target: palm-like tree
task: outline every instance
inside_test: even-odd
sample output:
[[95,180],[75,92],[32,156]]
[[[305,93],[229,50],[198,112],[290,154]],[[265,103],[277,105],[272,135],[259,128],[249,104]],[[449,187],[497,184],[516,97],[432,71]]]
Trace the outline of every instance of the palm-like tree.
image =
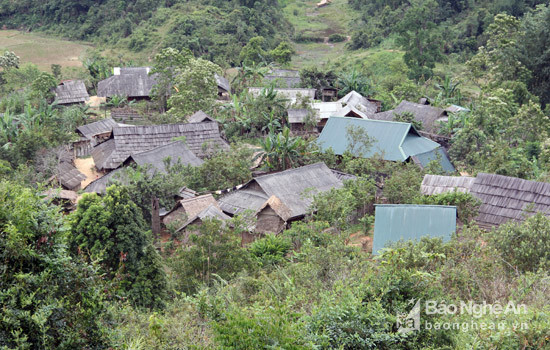
[[281,133],[271,133],[265,138],[267,139],[261,141],[262,151],[261,158],[271,170],[285,170],[293,167],[297,162],[304,145],[304,140],[299,137],[294,137],[290,136],[290,129],[286,126]]

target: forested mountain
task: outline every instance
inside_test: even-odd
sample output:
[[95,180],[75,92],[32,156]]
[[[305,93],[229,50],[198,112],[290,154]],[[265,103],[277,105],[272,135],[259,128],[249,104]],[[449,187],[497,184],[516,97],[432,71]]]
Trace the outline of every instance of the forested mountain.
[[259,1],[232,0],[152,1],[135,0],[129,1],[106,0],[102,1],[49,1],[42,3],[31,1],[11,1],[7,0],[0,3],[0,21],[5,27],[44,31],[70,38],[125,46],[133,51],[154,50],[167,47],[188,48],[195,54],[219,63],[235,65],[239,64],[238,56],[241,49],[253,36],[263,36],[266,40],[266,48],[273,48],[292,33],[291,27],[285,19],[277,2],[263,0]]

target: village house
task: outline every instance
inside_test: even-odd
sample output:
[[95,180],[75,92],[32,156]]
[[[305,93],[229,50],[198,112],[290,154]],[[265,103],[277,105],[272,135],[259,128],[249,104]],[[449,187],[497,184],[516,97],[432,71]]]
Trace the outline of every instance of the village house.
[[[199,166],[204,162],[194,154],[187,146],[184,142],[179,141],[175,141],[165,145],[154,148],[150,150],[138,153],[132,153],[121,163],[126,166],[133,164],[143,167],[148,167],[151,174],[158,173],[167,173],[166,162],[172,165],[177,164],[195,166]],[[98,179],[92,182],[86,187],[85,191],[103,194],[109,184],[116,180],[121,183],[126,183],[127,179],[124,178],[124,174],[121,167],[112,171]],[[188,196],[192,192],[187,191],[184,195]]]
[[193,114],[194,115],[189,116],[187,122],[189,123],[193,123],[212,122],[217,123],[217,121],[213,118],[201,110],[200,110]]
[[174,207],[165,215],[162,221],[165,227],[175,224],[179,228],[185,225],[190,220],[194,218],[200,213],[212,205],[218,209],[221,210],[215,198],[210,194],[203,195],[178,201]]
[[[288,104],[290,105],[304,101],[308,103],[312,103],[315,98],[316,89],[298,88],[275,88],[274,91],[280,96],[288,100]],[[249,87],[248,90],[251,95],[255,97],[258,97],[264,88],[258,87]]]
[[456,232],[456,206],[451,206],[387,204],[375,205],[375,218],[372,254],[380,254],[381,249],[391,244],[401,241],[418,241],[423,237],[440,238],[444,241],[450,241],[452,234]]
[[322,162],[302,167],[256,177],[238,189],[218,199],[221,208],[226,214],[233,216],[248,211],[255,214],[258,219],[262,219],[256,227],[256,232],[262,233],[276,228],[278,233],[278,228],[285,227],[287,223],[304,218],[312,202],[313,195],[318,193],[327,191],[333,188],[339,188],[344,185],[337,175]]
[[402,101],[395,109],[375,114],[370,118],[372,119],[388,121],[394,121],[395,117],[404,113],[411,113],[414,117],[414,119],[422,125],[422,131],[432,134],[438,134],[441,122],[446,122],[448,119],[447,112],[443,109],[424,104],[415,103],[407,101]]
[[453,173],[455,170],[443,148],[437,143],[420,135],[410,123],[405,123],[342,117],[330,117],[318,140],[319,146],[324,150],[331,148],[336,155],[343,155],[352,146],[348,137],[348,128],[363,128],[366,132],[370,142],[367,148],[363,147],[355,147],[352,153],[355,157],[371,158],[377,156],[384,160],[401,162],[412,161],[423,168],[433,161],[437,161],[445,172]]
[[215,77],[218,89],[218,100],[229,100],[229,99],[231,92],[231,87],[229,81],[224,77],[217,74],[215,74]]
[[421,186],[422,194],[431,194],[455,191],[469,192],[481,201],[478,216],[474,219],[479,226],[486,229],[490,229],[510,221],[522,221],[527,217],[537,212],[541,212],[546,215],[550,215],[550,183],[531,181],[502,175],[479,173],[475,178],[467,177],[430,176],[426,175]]
[[300,87],[301,83],[300,73],[296,70],[274,69],[268,74],[263,79],[268,83],[275,82],[275,86],[285,88],[296,88]]
[[114,75],[98,83],[97,96],[102,97],[110,98],[114,96],[118,96],[125,97],[129,100],[150,100],[152,88],[157,84],[156,74],[150,74],[151,68],[149,67],[116,67],[113,69]]
[[187,146],[192,152],[200,158],[203,158],[209,154],[219,149],[225,150],[229,149],[229,144],[220,136],[218,123],[189,123],[185,124],[175,124],[117,127],[113,128],[112,137],[108,141],[104,142],[92,150],[92,154],[97,170],[110,170],[118,168],[130,155],[147,151],[157,147],[173,142],[175,138],[184,138]]
[[85,85],[83,81],[79,80],[67,80],[61,82],[54,90],[55,100],[58,105],[64,105],[83,104],[87,102],[90,98]]
[[76,133],[80,136],[80,139],[72,144],[75,157],[85,157],[90,155],[92,148],[101,143],[108,140],[111,136],[112,131],[114,127],[121,126],[111,118],[108,118],[80,126],[76,129]]

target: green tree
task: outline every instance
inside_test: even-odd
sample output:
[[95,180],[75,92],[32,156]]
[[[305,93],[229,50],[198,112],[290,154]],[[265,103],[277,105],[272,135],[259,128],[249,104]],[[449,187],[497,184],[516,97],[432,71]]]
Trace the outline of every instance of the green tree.
[[269,61],[267,52],[264,49],[265,41],[264,37],[260,36],[252,37],[249,42],[243,47],[239,55],[240,60],[243,64],[248,65],[253,65],[262,63],[266,63]]
[[37,97],[41,99],[50,99],[54,97],[52,89],[57,86],[57,79],[51,74],[46,72],[42,72],[37,79],[33,80],[31,87],[33,94]]
[[294,49],[290,43],[286,41],[283,41],[274,49],[269,52],[269,54],[275,61],[276,62],[282,65],[286,65],[290,63],[293,54],[295,54],[295,50]]
[[164,112],[167,103],[167,99],[173,91],[172,85],[178,70],[184,69],[189,63],[193,56],[191,52],[187,49],[178,50],[173,48],[165,48],[154,56],[154,64],[150,74],[157,74],[157,83],[152,90],[152,96],[159,104],[161,112]]
[[53,206],[32,190],[24,188],[16,184],[3,181],[0,185],[0,272],[0,304],[2,308],[0,323],[0,349],[100,349],[108,347],[108,331],[101,322],[108,319],[103,297],[103,288],[96,267],[71,258],[66,248],[65,236],[68,234],[58,207]]
[[217,98],[217,83],[215,78],[215,74],[222,74],[220,67],[212,62],[200,58],[198,59],[190,59],[189,63],[182,69],[178,69],[174,83],[176,92],[168,99],[169,113],[179,120],[184,120],[188,116],[199,110],[210,111]]
[[1,56],[0,57],[0,68],[6,69],[13,68],[19,68],[20,60],[19,56],[17,56],[14,52],[10,51],[5,51],[3,55]]
[[100,259],[104,271],[114,284],[115,293],[121,292],[124,296],[129,298],[134,305],[149,307],[161,307],[166,297],[166,278],[158,259],[156,250],[152,248],[151,235],[137,205],[131,201],[128,189],[123,187],[111,186],[103,198],[95,194],[85,194],[80,202],[77,210],[71,217],[71,229],[72,233],[70,241],[71,251],[76,255],[83,255],[93,260]]
[[353,68],[352,70],[343,72],[338,76],[337,85],[339,88],[338,92],[339,96],[343,96],[352,91],[355,91],[360,94],[367,97],[373,95],[374,91],[371,83],[369,79],[364,75]]
[[262,154],[262,159],[271,170],[285,170],[293,167],[298,163],[302,150],[304,149],[305,143],[303,139],[299,137],[294,137],[290,136],[290,130],[287,126],[282,131],[276,134],[274,133],[270,133],[265,140],[261,140]]
[[472,59],[467,62],[470,74],[480,85],[488,83],[492,87],[500,86],[504,81],[518,81],[526,83],[530,75],[529,70],[520,62],[520,53],[518,47],[518,42],[520,39],[520,21],[512,16],[504,14],[499,14],[495,16],[494,21],[489,27],[487,31],[488,40],[486,45],[479,48],[478,52]]
[[437,9],[439,4],[434,0],[410,0],[411,7],[406,12],[403,18],[398,25],[398,37],[397,42],[405,51],[404,60],[409,69],[409,77],[417,81],[426,80],[432,77],[435,63],[443,58],[442,50],[443,44],[442,38],[437,28],[436,21],[438,17]]
[[230,228],[228,224],[220,221],[206,219],[201,225],[197,233],[191,233],[190,238],[191,245],[179,248],[174,255],[171,262],[177,285],[177,289],[188,294],[194,294],[202,283],[208,285],[219,278],[229,280],[239,272],[254,267],[254,263],[251,256],[241,245],[241,238],[238,234],[240,228]]

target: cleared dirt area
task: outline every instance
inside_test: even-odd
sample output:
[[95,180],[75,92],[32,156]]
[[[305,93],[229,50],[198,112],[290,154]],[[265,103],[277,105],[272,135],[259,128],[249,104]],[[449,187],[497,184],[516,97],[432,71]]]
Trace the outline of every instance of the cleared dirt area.
[[81,188],[84,188],[91,182],[104,175],[96,171],[94,162],[92,156],[87,158],[76,158],[74,161],[76,168],[86,176],[86,180],[81,182]]
[[0,53],[7,50],[15,52],[21,59],[21,63],[32,63],[37,65],[41,70],[50,71],[52,64],[58,64],[64,67],[82,67],[81,59],[87,50],[93,47],[88,44],[75,42],[49,37],[36,33],[29,33],[13,30],[0,30]]

